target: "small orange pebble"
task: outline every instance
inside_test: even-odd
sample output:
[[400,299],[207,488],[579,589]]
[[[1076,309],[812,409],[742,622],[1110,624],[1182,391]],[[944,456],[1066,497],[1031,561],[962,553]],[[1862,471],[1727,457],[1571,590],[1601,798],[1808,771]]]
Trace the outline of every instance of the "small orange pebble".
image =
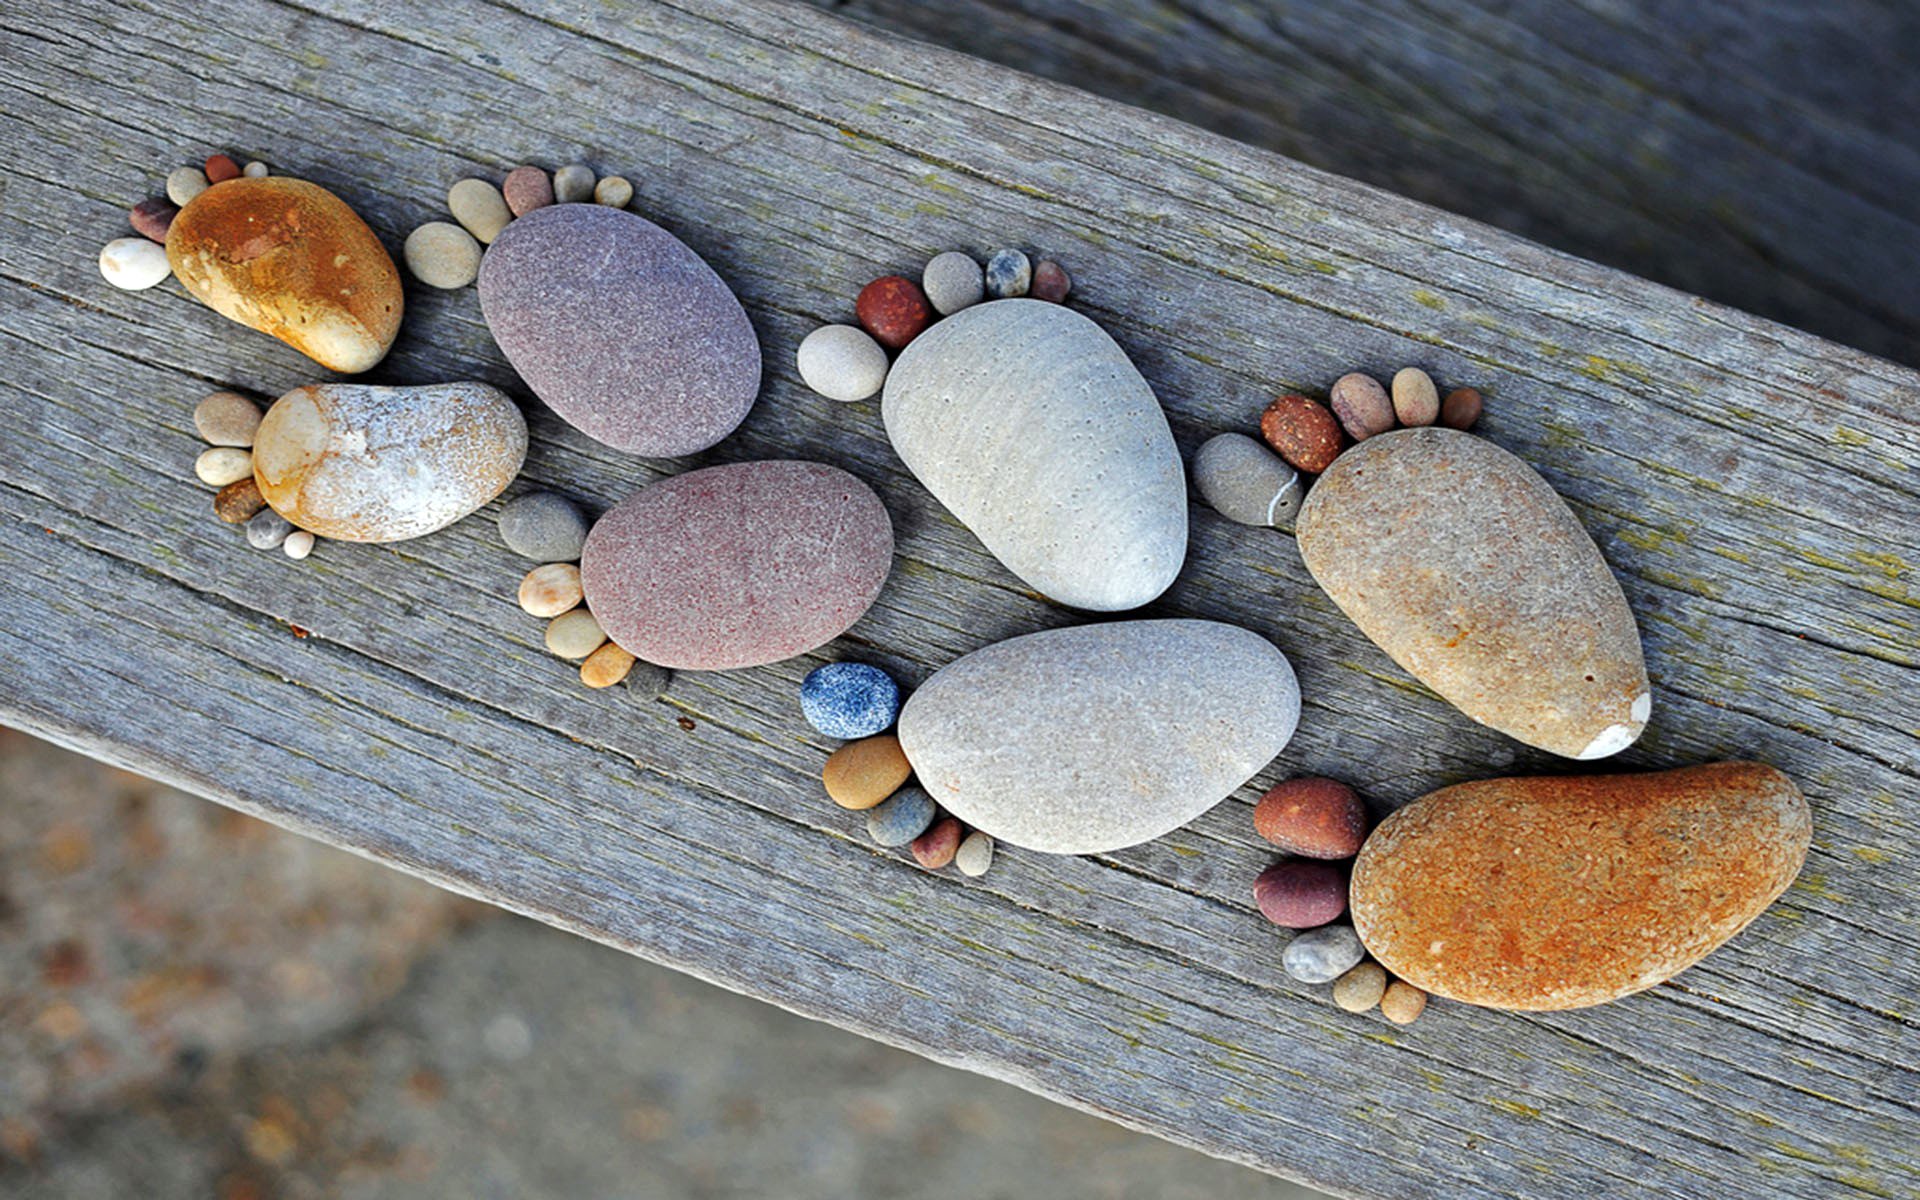
[[1342,439],[1340,426],[1333,413],[1318,402],[1302,396],[1289,394],[1281,397],[1271,403],[1261,417],[1260,426],[1263,438],[1289,465],[1306,474],[1319,474],[1328,468],[1341,451]]
[[240,177],[243,169],[227,154],[215,154],[206,158],[203,169],[210,185]]
[[1324,777],[1299,777],[1279,784],[1264,795],[1255,808],[1253,818],[1256,831],[1268,841],[1289,852],[1317,859],[1349,859],[1358,853],[1367,831],[1368,817],[1364,803],[1351,786]]
[[610,640],[595,650],[582,662],[580,676],[583,684],[589,688],[598,689],[616,685],[625,679],[636,662],[636,657]]
[[1428,994],[1417,987],[1400,980],[1394,980],[1387,988],[1379,1002],[1382,1015],[1389,1021],[1398,1025],[1409,1025],[1421,1016],[1428,1002]]
[[859,322],[873,338],[891,351],[901,350],[932,323],[934,316],[932,308],[919,284],[903,276],[889,275],[872,281],[860,292],[856,302],[856,315]]
[[917,862],[926,870],[939,870],[951,863],[955,857],[964,832],[959,821],[951,816],[939,820],[927,831],[912,841],[910,849]]
[[891,733],[846,743],[828,757],[822,773],[823,784],[829,796],[838,805],[849,810],[860,811],[872,808],[894,793],[909,777],[911,768],[897,737]]

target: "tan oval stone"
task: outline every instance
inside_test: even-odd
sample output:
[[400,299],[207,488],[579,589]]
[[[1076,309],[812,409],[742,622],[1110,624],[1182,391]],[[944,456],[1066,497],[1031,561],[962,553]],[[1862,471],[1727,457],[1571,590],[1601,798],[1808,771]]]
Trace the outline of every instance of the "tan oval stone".
[[356,542],[393,542],[423,535],[449,525],[495,498],[517,474],[526,452],[526,426],[519,410],[504,393],[486,384],[465,382],[413,387],[385,387],[346,383],[311,385],[295,389],[277,400],[260,423],[254,450],[255,477],[268,504],[293,524],[323,537]]
[[1798,788],[1781,772],[1759,763],[1731,762],[1643,774],[1495,779],[1446,787],[1407,805],[1381,824],[1356,860],[1351,886],[1352,921],[1370,953],[1390,972],[1429,993],[1473,1004],[1512,1010],[1558,1010],[1604,1003],[1658,984],[1697,962],[1743,929],[1788,887],[1803,863],[1811,838],[1811,814]]
[[1303,562],[1330,597],[1393,660],[1473,719],[1526,743],[1570,758],[1593,759],[1619,752],[1638,738],[1651,712],[1651,699],[1638,630],[1621,588],[1592,540],[1550,485],[1520,459],[1482,438],[1438,426],[1381,433],[1343,453],[1312,488],[1297,520],[1296,535]]
[[886,799],[905,783],[911,772],[911,767],[898,738],[891,733],[846,743],[829,756],[823,769],[823,784],[830,798],[841,807],[857,811],[870,809]]
[[165,243],[174,274],[191,294],[228,318],[280,339],[327,368],[346,373],[364,372],[384,358],[400,326],[403,308],[402,282],[389,254],[364,221],[341,199],[313,183],[285,177],[231,179],[196,196],[173,220]]

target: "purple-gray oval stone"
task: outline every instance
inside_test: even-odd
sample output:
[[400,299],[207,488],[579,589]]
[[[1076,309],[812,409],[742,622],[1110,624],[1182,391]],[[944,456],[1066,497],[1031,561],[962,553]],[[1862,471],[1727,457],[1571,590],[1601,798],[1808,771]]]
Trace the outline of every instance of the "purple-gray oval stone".
[[709,448],[735,429],[749,412],[759,389],[762,361],[757,337],[738,299],[706,262],[672,234],[632,212],[596,205],[554,205],[536,209],[515,220],[491,243],[481,265],[479,294],[483,315],[506,358],[539,398],[577,429],[615,449],[651,456],[683,456]]

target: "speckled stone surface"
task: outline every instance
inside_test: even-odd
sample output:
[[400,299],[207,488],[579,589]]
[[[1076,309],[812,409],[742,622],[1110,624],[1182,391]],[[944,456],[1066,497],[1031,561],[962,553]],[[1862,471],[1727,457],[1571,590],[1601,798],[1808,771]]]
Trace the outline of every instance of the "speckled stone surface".
[[1032,279],[1032,262],[1025,253],[1017,249],[1004,249],[994,253],[989,259],[984,272],[985,293],[995,299],[1024,297],[1028,292]]
[[1213,509],[1229,519],[1246,525],[1276,527],[1291,523],[1304,497],[1298,472],[1262,443],[1244,434],[1225,432],[1212,437],[1196,451],[1191,465],[1195,488]]
[[499,513],[498,528],[503,542],[514,554],[541,563],[575,562],[580,558],[589,526],[579,507],[567,497],[551,492],[532,492],[517,497],[505,504]]
[[1287,852],[1315,859],[1340,860],[1355,856],[1368,832],[1368,815],[1364,802],[1351,786],[1326,777],[1299,777],[1280,783],[1266,793],[1255,807],[1253,822],[1258,835]]
[[392,542],[423,535],[447,526],[496,497],[515,477],[525,456],[528,432],[520,411],[503,392],[486,384],[466,382],[412,387],[390,387],[337,383],[298,387],[275,402],[258,427],[254,450],[255,477],[268,504],[298,527],[327,538],[360,542]]
[[751,408],[760,386],[761,354],[753,328],[733,292],[703,260],[672,234],[631,212],[600,205],[568,204],[539,208],[514,221],[495,240],[483,259],[479,282],[480,305],[492,334],[516,371],[539,398],[581,431],[612,448],[638,454],[678,457],[709,448],[737,427]]
[[1282,967],[1290,977],[1303,983],[1324,984],[1335,981],[1362,961],[1366,952],[1353,927],[1346,924],[1326,925],[1301,933],[1290,942],[1282,953]]
[[883,802],[869,810],[866,823],[869,836],[879,845],[890,848],[908,845],[931,826],[937,813],[937,806],[924,790],[910,785],[898,790]]
[[1187,493],[1183,463],[1157,399],[1118,345],[1091,320],[1065,307],[1032,300],[1004,300],[974,305],[933,325],[902,352],[887,377],[882,410],[889,439],[910,470],[1013,574],[1058,603],[1096,611],[1119,611],[1144,605],[1167,589],[1183,565],[1187,540]]
[[938,671],[909,698],[900,715],[898,734],[920,784],[961,821],[1019,847],[1055,853],[1099,853],[1137,844],[1181,826],[1225,798],[1274,758],[1290,739],[1299,716],[1299,691],[1288,659],[1264,637],[1237,626],[1201,620],[1143,620],[1063,628],[1016,637],[968,654]]
[[933,308],[941,315],[950,315],[981,301],[985,294],[984,276],[981,264],[970,255],[959,251],[948,251],[937,255],[926,264],[922,276],[922,288]]
[[1599,758],[1619,751],[1637,739],[1651,712],[1651,696],[1637,627],[1623,592],[1592,540],[1553,489],[1525,463],[1484,439],[1440,426],[1379,434],[1343,453],[1308,494],[1295,529],[1304,564],[1337,605],[1396,662],[1472,718],[1528,744],[1571,758]]
[[[863,482],[839,468],[811,462],[772,460],[702,468],[649,485],[604,515],[588,535],[581,564],[587,602],[615,641],[645,661],[677,669],[718,670],[775,662],[816,648],[851,628],[877,597],[891,568],[893,541],[891,522],[879,498]],[[607,211],[594,206],[564,206],[554,211]]]
[[866,738],[893,726],[901,704],[899,686],[886,672],[869,664],[843,662],[826,664],[809,672],[802,682],[800,698],[802,712],[809,724],[827,736],[845,739]]
[[1495,779],[1443,788],[1408,805],[1383,822],[1358,856],[1351,891],[1354,921],[1370,952],[1392,973],[1433,994],[1488,1007],[1525,1010],[1567,1009],[1606,1002],[1658,984],[1701,959],[1752,922],[1797,876],[1811,841],[1811,815],[1806,801],[1788,777],[1763,764],[1735,762],[1629,775]]

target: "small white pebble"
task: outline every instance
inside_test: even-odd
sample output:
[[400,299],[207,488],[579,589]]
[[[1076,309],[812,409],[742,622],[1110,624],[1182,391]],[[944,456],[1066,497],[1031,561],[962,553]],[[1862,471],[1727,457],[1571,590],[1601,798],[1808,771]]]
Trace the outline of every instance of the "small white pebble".
[[167,176],[165,189],[168,197],[175,205],[183,208],[211,185],[202,168],[191,166],[182,166],[174,170]]
[[253,476],[253,461],[251,452],[245,448],[218,446],[203,451],[196,460],[194,469],[197,476],[203,483],[219,488]]
[[256,160],[246,163],[242,170],[243,177],[252,178],[264,178],[270,174],[268,166],[263,162]]
[[310,531],[295,529],[282,544],[283,552],[291,559],[299,560],[307,558],[314,548],[317,539]]
[[878,393],[884,385],[888,370],[887,356],[881,345],[861,328],[836,323],[816,329],[804,339],[797,350],[796,362],[799,373],[809,388],[830,400],[850,403],[864,400]]
[[962,874],[972,877],[978,877],[985,874],[991,865],[994,853],[994,840],[985,833],[977,830],[970,833],[961,843],[953,861]]
[[518,601],[523,610],[532,616],[540,618],[556,617],[578,607],[583,597],[580,569],[572,563],[549,563],[528,571],[518,588]]
[[594,189],[593,198],[596,203],[614,208],[625,208],[631,201],[635,191],[629,181],[620,176],[611,176],[599,180]]
[[572,660],[583,660],[607,641],[607,635],[588,609],[580,607],[564,613],[550,621],[544,640],[549,651],[560,657]]
[[109,241],[99,254],[99,268],[103,277],[116,288],[131,291],[145,290],[158,285],[171,275],[171,267],[164,247],[143,237],[126,237]]

